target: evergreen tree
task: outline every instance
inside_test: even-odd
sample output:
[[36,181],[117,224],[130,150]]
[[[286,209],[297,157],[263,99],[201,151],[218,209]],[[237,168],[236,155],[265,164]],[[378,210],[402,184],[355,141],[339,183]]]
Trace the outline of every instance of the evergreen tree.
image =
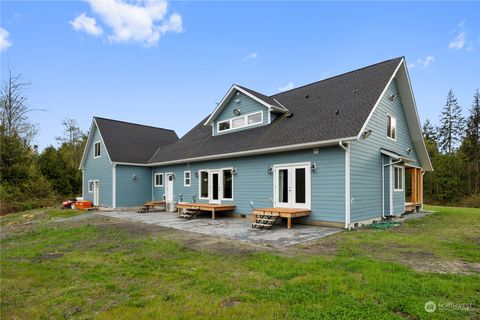
[[427,118],[423,126],[423,135],[424,139],[434,142],[436,142],[437,138],[437,134],[435,130],[435,128],[428,118]]
[[450,154],[454,152],[464,133],[464,123],[465,121],[461,114],[461,109],[453,92],[451,89],[448,94],[446,103],[441,112],[440,124],[438,132],[439,136],[438,135],[439,146],[442,151]]
[[468,176],[469,194],[480,194],[480,93],[478,89],[474,95],[474,99],[467,122],[466,136],[462,145],[461,150],[465,157]]

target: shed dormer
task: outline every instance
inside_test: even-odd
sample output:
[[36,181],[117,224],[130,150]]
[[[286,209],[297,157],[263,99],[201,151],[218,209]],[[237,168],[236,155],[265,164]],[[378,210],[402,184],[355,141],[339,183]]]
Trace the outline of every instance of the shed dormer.
[[212,126],[212,135],[220,135],[270,124],[277,115],[289,111],[276,100],[254,91],[237,85],[233,85],[204,124],[207,126]]

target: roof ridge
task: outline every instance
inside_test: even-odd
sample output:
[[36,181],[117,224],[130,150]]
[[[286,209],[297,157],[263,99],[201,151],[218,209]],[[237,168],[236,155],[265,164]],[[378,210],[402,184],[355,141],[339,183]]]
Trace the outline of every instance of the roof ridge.
[[121,120],[112,119],[101,117],[95,116],[92,118],[96,119],[100,119],[105,120],[122,123],[139,126],[146,127],[168,131],[172,131],[172,132],[176,133],[175,130],[171,129],[169,129],[147,125],[130,122],[125,121]]
[[285,93],[293,91],[299,89],[325,81],[333,79],[342,76],[359,71],[376,66],[382,64],[392,61],[405,58],[405,56],[401,56],[399,57],[390,59],[370,65],[353,70],[339,74],[333,76],[328,78],[317,81],[300,86],[289,90],[283,91],[279,93],[269,96],[271,98],[281,95]]

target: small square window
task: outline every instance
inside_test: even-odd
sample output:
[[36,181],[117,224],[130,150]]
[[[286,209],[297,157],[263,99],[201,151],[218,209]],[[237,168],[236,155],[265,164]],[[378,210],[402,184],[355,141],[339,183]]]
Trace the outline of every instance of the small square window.
[[403,191],[404,170],[404,168],[399,166],[395,166],[394,169],[394,191]]
[[155,187],[162,187],[163,185],[163,173],[156,173],[154,176]]
[[189,171],[184,171],[184,186],[190,186],[191,184],[191,172]]
[[230,128],[230,121],[223,121],[225,122],[220,122],[218,125],[218,131],[222,131],[229,130]]
[[237,128],[245,126],[245,117],[240,117],[242,118],[237,118],[232,120],[232,126],[233,128]]
[[256,124],[261,122],[262,120],[262,114],[260,113],[256,113],[248,116],[248,125]]
[[396,118],[389,115],[387,115],[387,137],[393,140],[396,140],[396,128],[397,130],[396,123]]
[[96,142],[94,145],[94,158],[96,158],[100,157],[101,153],[100,142]]

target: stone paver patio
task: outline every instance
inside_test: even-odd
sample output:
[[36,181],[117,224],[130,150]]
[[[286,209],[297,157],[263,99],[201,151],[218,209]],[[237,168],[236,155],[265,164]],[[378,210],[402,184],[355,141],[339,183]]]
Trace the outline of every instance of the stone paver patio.
[[179,219],[176,213],[166,212],[153,212],[142,214],[134,212],[124,211],[100,212],[95,213],[101,215],[126,220],[145,223],[208,235],[216,236],[250,243],[273,246],[274,247],[284,247],[307,241],[318,239],[341,231],[343,229],[295,224],[290,230],[280,224],[276,225],[270,230],[261,230],[251,228],[251,221],[249,218],[243,219],[218,216],[216,220],[212,220],[207,216],[202,215],[192,220],[187,220]]

